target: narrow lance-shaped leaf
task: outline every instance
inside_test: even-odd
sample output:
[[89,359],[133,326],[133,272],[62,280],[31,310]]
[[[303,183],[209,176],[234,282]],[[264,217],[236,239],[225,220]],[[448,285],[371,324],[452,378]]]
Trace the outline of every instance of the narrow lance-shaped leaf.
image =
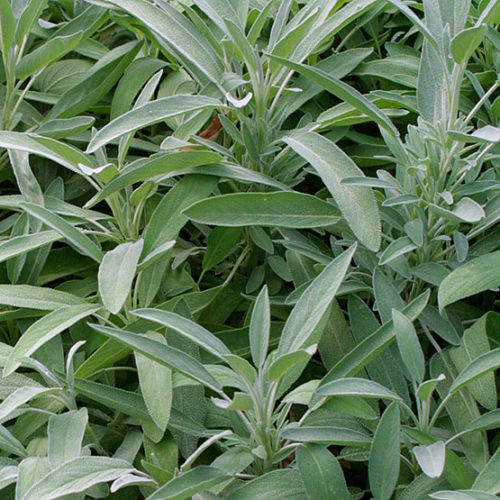
[[156,309],[139,309],[131,312],[136,316],[159,324],[174,330],[183,336],[194,342],[204,349],[220,359],[227,355],[232,353],[221,340],[204,328],[191,320],[173,312]]
[[111,313],[116,314],[120,311],[129,295],[143,247],[143,240],[139,240],[134,243],[123,243],[105,254],[100,265],[98,275],[99,291],[104,305]]
[[500,368],[500,348],[497,348],[476,358],[464,369],[459,373],[449,390],[449,394],[453,394],[464,387],[469,383],[483,375],[489,372]]
[[168,173],[220,162],[220,155],[206,151],[182,151],[175,153],[160,153],[145,160],[141,159],[130,164],[108,183],[103,188],[95,197],[86,204],[86,206],[94,205],[116,192],[135,183],[151,179]]
[[24,386],[17,389],[4,399],[0,405],[0,420],[4,421],[10,417],[11,413],[22,405],[37,397],[54,391],[54,389],[50,389],[43,387],[31,386]]
[[[170,417],[173,392],[172,373],[170,368],[152,361],[142,354],[136,353],[135,356],[141,392],[145,403],[152,420],[163,432],[166,430]],[[161,343],[166,344],[164,336],[155,332],[149,332],[147,336]]]
[[411,321],[403,314],[395,309],[392,309],[392,316],[395,332],[396,330],[396,339],[400,353],[404,363],[411,375],[414,381],[418,383],[422,383],[425,373],[425,360],[423,352],[414,327]]
[[481,43],[483,40],[487,32],[487,25],[481,25],[466,29],[460,32],[452,39],[450,47],[452,56],[457,63],[462,64],[467,61]]
[[32,0],[25,6],[18,20],[16,28],[16,43],[21,44],[23,37],[27,34],[32,30],[34,25],[40,17],[48,2],[48,0]]
[[191,219],[200,223],[231,227],[242,226],[278,226],[292,228],[324,227],[338,222],[340,214],[334,206],[313,196],[295,192],[275,192],[271,193],[237,193],[219,196],[197,202],[184,210],[184,214]]
[[467,297],[500,285],[500,251],[496,251],[489,254],[478,257],[466,263],[452,271],[441,283],[439,287],[438,298],[440,311],[450,304]]
[[194,27],[185,16],[181,14],[178,10],[166,2],[162,2],[162,9],[140,0],[107,0],[106,3],[114,5],[125,10],[145,24],[154,33],[160,37],[160,43],[163,39],[195,74],[202,80],[209,80],[216,83],[220,82],[224,71],[222,63],[209,44]]
[[69,118],[81,114],[91,106],[98,103],[114,86],[130,63],[134,60],[141,48],[142,43],[130,42],[114,49],[110,53],[113,57],[107,57],[104,65],[96,65],[96,68],[89,72],[86,78],[70,88],[62,95],[51,109],[47,115],[47,119],[62,118]]
[[292,351],[277,357],[273,361],[269,366],[268,371],[268,376],[270,380],[277,381],[283,377],[297,366],[307,363],[316,350],[316,344],[305,350]]
[[333,76],[319,69],[309,66],[291,61],[291,60],[271,55],[271,58],[296,71],[307,77],[344,101],[348,103],[368,116],[381,127],[391,134],[395,138],[399,138],[399,132],[389,119],[385,116],[379,108],[372,103],[356,89],[350,86]]
[[226,480],[230,477],[223,471],[215,467],[200,465],[176,477],[164,485],[148,497],[147,500],[185,499],[190,498],[197,493],[200,493],[209,489]]
[[249,333],[250,348],[253,362],[255,366],[260,367],[262,366],[266,358],[269,344],[270,328],[270,306],[267,286],[264,286],[256,299],[252,313],[250,324]]
[[43,231],[37,233],[18,236],[10,239],[1,243],[0,244],[0,262],[2,262],[9,259],[26,253],[30,251],[44,246],[48,244],[62,239],[61,235],[55,231]]
[[57,36],[49,40],[39,47],[23,57],[16,66],[16,75],[18,79],[23,80],[39,71],[54,61],[59,59],[74,49],[82,41],[83,30],[74,34],[63,36]]
[[[27,453],[24,447],[20,441],[8,430],[4,426],[0,425],[0,449],[10,454],[14,454],[22,457],[26,457]],[[4,477],[1,478],[0,481],[4,479]],[[4,485],[3,481],[1,484]],[[5,472],[5,465],[4,470]]]
[[283,329],[278,349],[278,355],[306,348],[318,341],[319,332],[316,331],[318,326],[322,321],[346,274],[357,246],[353,246],[331,262],[311,284],[299,299],[287,320]]
[[206,369],[201,363],[194,358],[175,348],[168,346],[139,334],[133,333],[118,329],[92,324],[91,327],[100,333],[116,340],[137,352],[146,356],[151,359],[185,375],[219,393],[221,389],[217,381]]
[[371,437],[362,432],[345,427],[325,426],[299,426],[286,428],[282,432],[282,437],[289,440],[304,443],[316,443],[328,445],[351,446],[369,446],[371,442]]
[[[327,374],[322,381],[322,385],[338,378],[352,376],[358,373],[365,366],[377,356],[377,354],[390,345],[395,339],[396,334],[392,320],[384,324],[341,359]],[[430,290],[427,290],[404,308],[401,312],[412,321],[417,318],[426,306],[430,295]]]
[[0,131],[0,147],[26,152],[49,159],[71,170],[76,173],[81,174],[78,164],[82,164],[93,169],[96,165],[85,155],[78,149],[51,138],[20,132]]
[[397,403],[392,403],[385,411],[380,420],[376,429],[370,451],[369,468],[369,475],[370,487],[373,495],[376,500],[389,500],[396,486],[399,474],[400,464],[400,418],[399,407]]
[[0,0],[0,43],[1,51],[5,54],[7,54],[14,40],[15,35],[16,23],[9,0]]
[[24,333],[13,349],[4,368],[4,377],[15,371],[20,365],[22,358],[29,356],[54,337],[82,319],[96,312],[101,307],[93,304],[83,304],[60,308],[50,313],[33,323]]
[[26,493],[22,496],[22,500],[50,500],[58,498],[74,493],[80,493],[97,484],[114,480],[121,476],[135,471],[131,464],[123,460],[105,457],[79,457],[64,463],[52,470],[39,481],[32,485]]
[[381,224],[377,206],[373,193],[370,188],[340,184],[344,178],[363,175],[361,171],[352,160],[331,141],[314,132],[305,132],[284,138],[286,143],[298,154],[308,161],[318,173],[335,200],[354,233],[366,247],[374,251],[379,250],[381,238]]
[[298,468],[305,486],[307,494],[308,500],[349,500],[351,496],[347,488],[342,468],[333,454],[328,451],[325,447],[310,443],[299,446],[296,453]]
[[100,263],[102,259],[102,252],[98,246],[87,236],[82,232],[74,227],[61,217],[40,206],[29,203],[22,203],[19,205],[30,214],[39,219],[47,225],[59,233],[81,253],[90,257],[97,262]]
[[66,292],[45,287],[39,287],[28,285],[0,285],[0,304],[20,308],[27,308],[51,311],[65,306],[82,304],[85,301],[81,298]]
[[200,95],[173,95],[150,102],[132,110],[116,118],[97,133],[91,140],[87,149],[87,153],[92,153],[113,140],[127,134],[163,121],[168,118],[172,118],[186,113],[208,109],[223,108],[222,103],[216,99]]
[[41,188],[31,169],[29,159],[29,155],[27,152],[11,149],[9,152],[9,157],[19,189],[26,201],[40,205],[44,205],[44,196]]
[[386,399],[401,402],[401,397],[378,383],[368,379],[358,378],[343,378],[323,384],[317,389],[316,394],[321,397],[332,396],[359,396],[369,398],[375,398]]

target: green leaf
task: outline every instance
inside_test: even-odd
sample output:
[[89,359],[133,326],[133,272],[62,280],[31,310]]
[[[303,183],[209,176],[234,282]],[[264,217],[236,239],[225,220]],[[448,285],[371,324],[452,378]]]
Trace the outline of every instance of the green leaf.
[[[54,391],[54,389],[49,389],[44,387],[28,386],[24,386],[15,390],[4,399],[0,405],[0,420],[4,421],[12,418],[11,414],[22,405],[37,397]],[[7,375],[3,374],[5,378]]]
[[188,218],[181,212],[187,207],[199,200],[208,197],[218,183],[218,179],[213,177],[198,175],[191,175],[183,178],[175,184],[163,198],[151,216],[144,232],[144,245],[143,254],[146,255],[158,248],[166,242],[177,239],[179,233],[182,228],[188,221]]
[[438,500],[494,500],[499,497],[480,491],[474,490],[443,490],[429,494],[430,498]]
[[97,133],[90,142],[87,149],[86,153],[92,153],[112,141],[124,135],[161,122],[167,119],[182,115],[186,113],[203,110],[214,109],[223,107],[222,103],[216,99],[200,95],[175,95],[149,102],[117,117]]
[[425,360],[423,352],[413,324],[405,315],[393,308],[392,312],[392,316],[395,332],[396,330],[396,339],[401,356],[406,367],[411,375],[412,379],[417,383],[421,383],[425,375]]
[[[114,387],[94,382],[79,378],[75,378],[75,390],[86,397],[110,408],[119,411],[143,421],[151,421],[148,411],[143,399],[139,394]],[[202,437],[207,436],[207,432],[202,426],[186,415],[172,408],[169,423],[169,427],[188,433],[193,436]]]
[[180,500],[187,499],[198,493],[208,490],[226,480],[230,477],[223,471],[214,467],[201,465],[181,474],[170,481],[157,490],[151,495],[147,497],[147,500]]
[[241,392],[237,392],[233,394],[233,399],[228,401],[222,399],[216,398],[212,398],[212,402],[219,408],[225,410],[251,410],[254,405],[252,398],[246,393]]
[[48,439],[48,456],[51,467],[55,468],[70,460],[80,457],[81,453],[81,448],[85,431],[88,421],[88,415],[87,408],[84,407],[79,410],[72,411],[50,417],[47,429]]
[[277,381],[283,377],[286,374],[296,367],[308,362],[312,355],[315,351],[317,346],[313,345],[308,349],[289,352],[277,357],[270,365],[268,369],[268,375],[270,380]]
[[71,170],[76,173],[82,174],[78,166],[80,164],[92,168],[96,166],[80,150],[51,138],[39,136],[32,134],[18,132],[0,131],[0,147],[31,153],[51,160]]
[[61,217],[40,206],[29,203],[21,203],[20,205],[24,210],[44,223],[56,231],[81,253],[100,263],[103,257],[101,249],[87,236],[82,232],[71,225]]
[[164,175],[168,173],[182,170],[184,173],[187,169],[219,162],[221,157],[213,152],[203,151],[183,151],[174,153],[161,153],[154,155],[147,159],[140,159],[132,162],[98,192],[96,196],[89,201],[85,206],[93,206],[118,191],[138,182],[149,180],[155,177]]
[[500,480],[498,472],[500,465],[500,448],[498,448],[487,464],[480,472],[476,478],[472,487],[472,488],[489,493],[493,495],[498,495],[500,492]]
[[476,358],[464,369],[460,372],[452,384],[449,390],[449,394],[454,394],[471,382],[489,372],[500,368],[500,348],[497,348]]
[[35,483],[45,476],[50,470],[50,465],[47,457],[28,457],[20,463],[17,469],[18,475],[15,494],[16,500],[23,497],[27,490]]
[[[166,430],[170,417],[172,402],[173,389],[172,372],[169,368],[159,363],[153,362],[146,356],[136,353],[135,357],[141,391],[145,403],[150,416],[153,421],[163,432]],[[166,345],[166,341],[163,335],[151,332],[145,335],[149,338]]]
[[382,266],[405,254],[414,250],[418,247],[411,242],[410,238],[406,237],[402,237],[390,243],[386,249],[381,253],[379,264]]
[[197,222],[229,227],[254,225],[261,226],[300,228],[322,227],[334,224],[339,221],[339,213],[335,207],[330,204],[310,195],[294,192],[275,192],[271,193],[236,193],[213,197],[197,202],[184,210],[184,215]]
[[369,446],[371,442],[370,437],[366,434],[360,432],[349,428],[329,426],[314,426],[308,427],[306,426],[298,427],[285,428],[282,433],[282,437],[289,440],[298,442],[315,443],[327,445],[350,446]]
[[19,189],[26,201],[41,205],[44,205],[44,197],[40,186],[32,171],[29,160],[29,154],[23,151],[9,150],[9,156]]
[[130,464],[122,460],[105,457],[80,457],[66,462],[59,466],[53,469],[39,481],[32,485],[20,499],[25,500],[47,500],[56,499],[69,494],[82,492],[95,485],[105,482],[112,481],[124,475],[136,471]]
[[74,383],[75,392],[112,409],[141,420],[146,420],[150,418],[143,399],[140,394],[133,392],[79,378],[75,378]]
[[222,341],[210,332],[201,326],[185,317],[173,312],[156,309],[139,309],[131,312],[136,316],[159,324],[175,331],[184,337],[190,340],[220,359],[224,359],[225,355],[231,354],[231,352]]
[[482,415],[471,422],[465,427],[464,431],[471,432],[475,430],[487,430],[494,429],[500,427],[500,409],[496,409]]
[[13,14],[11,6],[9,0],[0,0],[0,32],[1,52],[6,55],[10,49],[15,37],[16,21]]
[[[395,339],[396,334],[392,320],[383,325],[372,334],[360,343],[331,369],[327,374],[322,381],[322,385],[339,378],[355,375],[368,363],[374,359],[377,355],[392,343]],[[411,320],[415,320],[424,309],[429,299],[430,290],[427,290],[404,308],[401,312]]]
[[468,61],[468,60],[482,42],[487,32],[487,25],[484,24],[465,29],[457,34],[451,41],[450,47],[453,58],[458,64],[462,64]]
[[399,0],[387,0],[395,6],[415,25],[425,38],[428,43],[437,51],[438,49],[438,45],[432,33],[426,25],[403,1]]
[[304,499],[306,495],[303,482],[297,469],[293,468],[288,468],[281,470],[277,470],[264,474],[249,482],[245,482],[242,486],[231,492],[231,500],[269,500],[269,498],[286,498],[292,500]]
[[401,397],[384,387],[380,384],[364,378],[341,378],[320,386],[316,391],[316,395],[321,397],[332,396],[359,396],[367,398],[378,398],[401,402],[402,401]]
[[227,35],[233,42],[233,47],[235,51],[245,63],[248,69],[251,79],[255,82],[254,85],[259,84],[262,77],[262,70],[260,61],[253,46],[249,42],[244,33],[240,22],[235,22],[225,17],[224,22],[226,30],[224,30]]
[[376,500],[389,500],[396,486],[399,474],[400,464],[400,417],[398,403],[392,403],[385,411],[380,419],[376,429],[370,451],[369,466],[369,479],[371,491]]
[[44,123],[36,129],[38,134],[56,139],[61,139],[70,137],[82,133],[91,127],[95,122],[95,117],[79,116],[77,117],[51,120]]
[[325,319],[331,304],[349,268],[353,256],[356,250],[356,246],[352,246],[329,264],[309,286],[301,296],[288,318],[283,329],[278,349],[278,354],[283,354],[307,348],[318,342],[323,328],[318,331],[318,327]]
[[249,340],[252,359],[255,366],[259,368],[264,364],[269,346],[270,328],[271,321],[269,296],[267,286],[264,286],[256,299],[252,312],[249,331]]
[[[446,398],[446,411],[451,420],[455,432],[460,432],[472,421],[476,419],[480,416],[479,408],[468,391],[458,391],[450,397],[450,388],[455,377],[453,368],[453,364],[449,356],[449,352],[445,350],[440,353],[435,353],[432,357],[429,364],[430,373],[434,378],[438,374],[445,374],[446,378],[438,385],[436,389],[441,399]],[[484,432],[474,432],[462,437],[461,443],[468,461],[477,471],[483,468],[489,457],[487,440]],[[462,472],[458,471],[458,476],[455,472],[452,477],[454,477],[453,487],[457,488],[457,484],[462,488],[470,487],[472,480]],[[456,469],[456,464],[452,467]]]
[[110,119],[112,120],[130,110],[133,106],[135,99],[143,87],[150,78],[159,71],[169,65],[164,61],[151,57],[142,57],[136,59],[129,65],[114,92],[111,106]]
[[215,227],[208,236],[207,241],[207,248],[202,263],[202,268],[205,272],[211,269],[226,259],[230,254],[234,252],[241,237],[242,229],[238,227]]
[[[271,58],[296,71],[318,84],[339,98],[343,101],[348,103],[369,117],[383,129],[390,133],[394,138],[399,138],[399,132],[389,119],[384,115],[378,107],[371,102],[357,90],[338,79],[332,75],[313,67],[293,62],[290,60],[271,55]],[[359,176],[359,171],[357,173],[345,177]]]
[[442,374],[435,379],[431,379],[421,383],[417,390],[417,395],[420,400],[429,403],[431,397],[439,382],[443,381],[446,378],[444,374]]
[[460,266],[450,273],[440,284],[438,294],[438,301],[440,311],[450,304],[462,299],[500,285],[500,250],[489,254],[478,257]]
[[[26,457],[27,453],[24,447],[20,441],[7,430],[4,426],[0,425],[0,449],[10,454],[14,454],[22,457]],[[3,476],[0,480],[0,486],[4,487]]]
[[0,285],[0,304],[20,308],[26,308],[50,311],[58,309],[65,306],[82,304],[84,302],[82,298],[76,296],[65,292],[45,287],[37,287],[29,285]]
[[92,324],[91,327],[97,331],[111,338],[156,362],[166,366],[185,375],[219,393],[221,389],[218,382],[206,369],[201,363],[191,356],[179,350],[139,334],[133,333],[118,329]]
[[350,158],[331,141],[314,132],[305,132],[286,137],[284,141],[298,154],[308,161],[318,173],[335,200],[354,233],[365,246],[374,251],[379,250],[381,239],[381,224],[377,206],[373,193],[370,188],[341,184],[344,178],[359,176],[364,176],[362,172]]
[[48,2],[48,0],[30,0],[24,8],[19,18],[16,29],[16,43],[21,44],[23,38],[32,30],[34,25],[40,17]]
[[296,455],[298,468],[306,490],[308,500],[322,499],[327,500],[350,500],[351,496],[347,488],[342,469],[337,459],[325,447],[312,444],[303,444],[297,448]]
[[[488,319],[491,314],[485,314],[463,333],[461,346],[450,350],[450,356],[458,371],[462,370],[472,361],[481,355],[490,351],[490,346],[488,338]],[[484,376],[470,383],[468,390],[477,401],[485,408],[492,410],[497,407],[497,393],[494,373],[489,373]]]
[[108,54],[101,65],[96,65],[96,68],[88,72],[85,79],[79,83],[69,88],[59,99],[46,116],[47,119],[62,118],[69,118],[81,114],[91,106],[98,103],[111,90],[122,75],[124,70],[135,58],[141,48],[141,43],[130,42],[132,44],[126,44],[118,47]]
[[138,19],[148,28],[159,37],[160,44],[166,48],[168,52],[172,52],[203,82],[211,81],[217,83],[221,82],[223,71],[223,64],[209,44],[189,20],[170,4],[162,2],[161,9],[151,4],[146,4],[141,0],[106,0],[106,4],[111,4],[125,10]]
[[425,446],[415,446],[412,451],[423,472],[430,478],[439,478],[442,474],[445,466],[446,450],[444,441],[436,441],[435,443]]
[[13,349],[4,367],[4,376],[11,374],[19,367],[21,362],[24,357],[28,357],[49,341],[82,319],[96,312],[101,307],[93,304],[84,304],[80,305],[68,306],[54,310],[31,325],[24,333]]
[[98,274],[99,292],[104,305],[111,313],[116,314],[121,310],[129,295],[136,272],[137,267],[143,248],[143,240],[139,240],[133,243],[123,243],[105,254],[100,265]]
[[248,361],[244,358],[234,354],[229,354],[225,356],[224,355],[224,359],[231,368],[235,372],[239,374],[251,384],[255,383],[256,375],[256,371]]
[[50,39],[40,46],[28,54],[21,58],[16,66],[15,70],[17,78],[22,81],[44,68],[54,61],[59,59],[76,48],[81,41],[83,36],[83,30],[73,34],[62,36],[56,36]]

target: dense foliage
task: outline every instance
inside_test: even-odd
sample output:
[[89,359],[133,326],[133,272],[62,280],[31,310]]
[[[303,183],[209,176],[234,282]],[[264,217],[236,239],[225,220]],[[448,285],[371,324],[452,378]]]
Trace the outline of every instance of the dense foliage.
[[500,314],[496,311],[500,281],[500,41],[500,2],[496,0],[0,0],[0,281],[0,486],[2,498],[24,500],[104,498],[129,499],[400,499],[487,500],[500,494],[500,419],[496,382],[500,359]]

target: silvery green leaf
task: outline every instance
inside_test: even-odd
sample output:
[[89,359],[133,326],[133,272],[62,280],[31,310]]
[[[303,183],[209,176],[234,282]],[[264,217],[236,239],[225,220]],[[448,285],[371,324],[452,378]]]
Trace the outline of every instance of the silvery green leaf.
[[142,252],[144,241],[141,239],[133,243],[123,243],[105,254],[100,265],[98,274],[99,292],[104,305],[111,313],[116,314],[121,310],[129,295],[136,272],[137,266]]
[[48,456],[52,469],[68,461],[80,457],[83,438],[88,421],[88,415],[87,408],[84,407],[77,411],[72,411],[50,417],[48,425]]
[[441,476],[443,472],[445,464],[445,452],[446,450],[444,441],[437,441],[429,446],[416,446],[412,450],[418,463],[422,469],[422,470],[428,477],[437,478]]
[[[341,180],[347,177],[359,176],[363,173],[350,158],[332,142],[316,133],[306,132],[298,134],[294,134],[285,138],[286,143],[291,146],[294,151],[308,161],[316,170],[334,198],[353,231],[363,244],[373,251],[379,250],[380,245],[380,218],[373,193],[369,188],[357,186],[342,185]],[[363,214],[362,218],[358,214]]]
[[93,486],[104,482],[113,481],[123,475],[136,471],[130,464],[122,460],[104,457],[80,457],[68,461],[51,470],[41,479],[30,487],[18,500],[47,500],[56,499],[69,494],[82,492]]

